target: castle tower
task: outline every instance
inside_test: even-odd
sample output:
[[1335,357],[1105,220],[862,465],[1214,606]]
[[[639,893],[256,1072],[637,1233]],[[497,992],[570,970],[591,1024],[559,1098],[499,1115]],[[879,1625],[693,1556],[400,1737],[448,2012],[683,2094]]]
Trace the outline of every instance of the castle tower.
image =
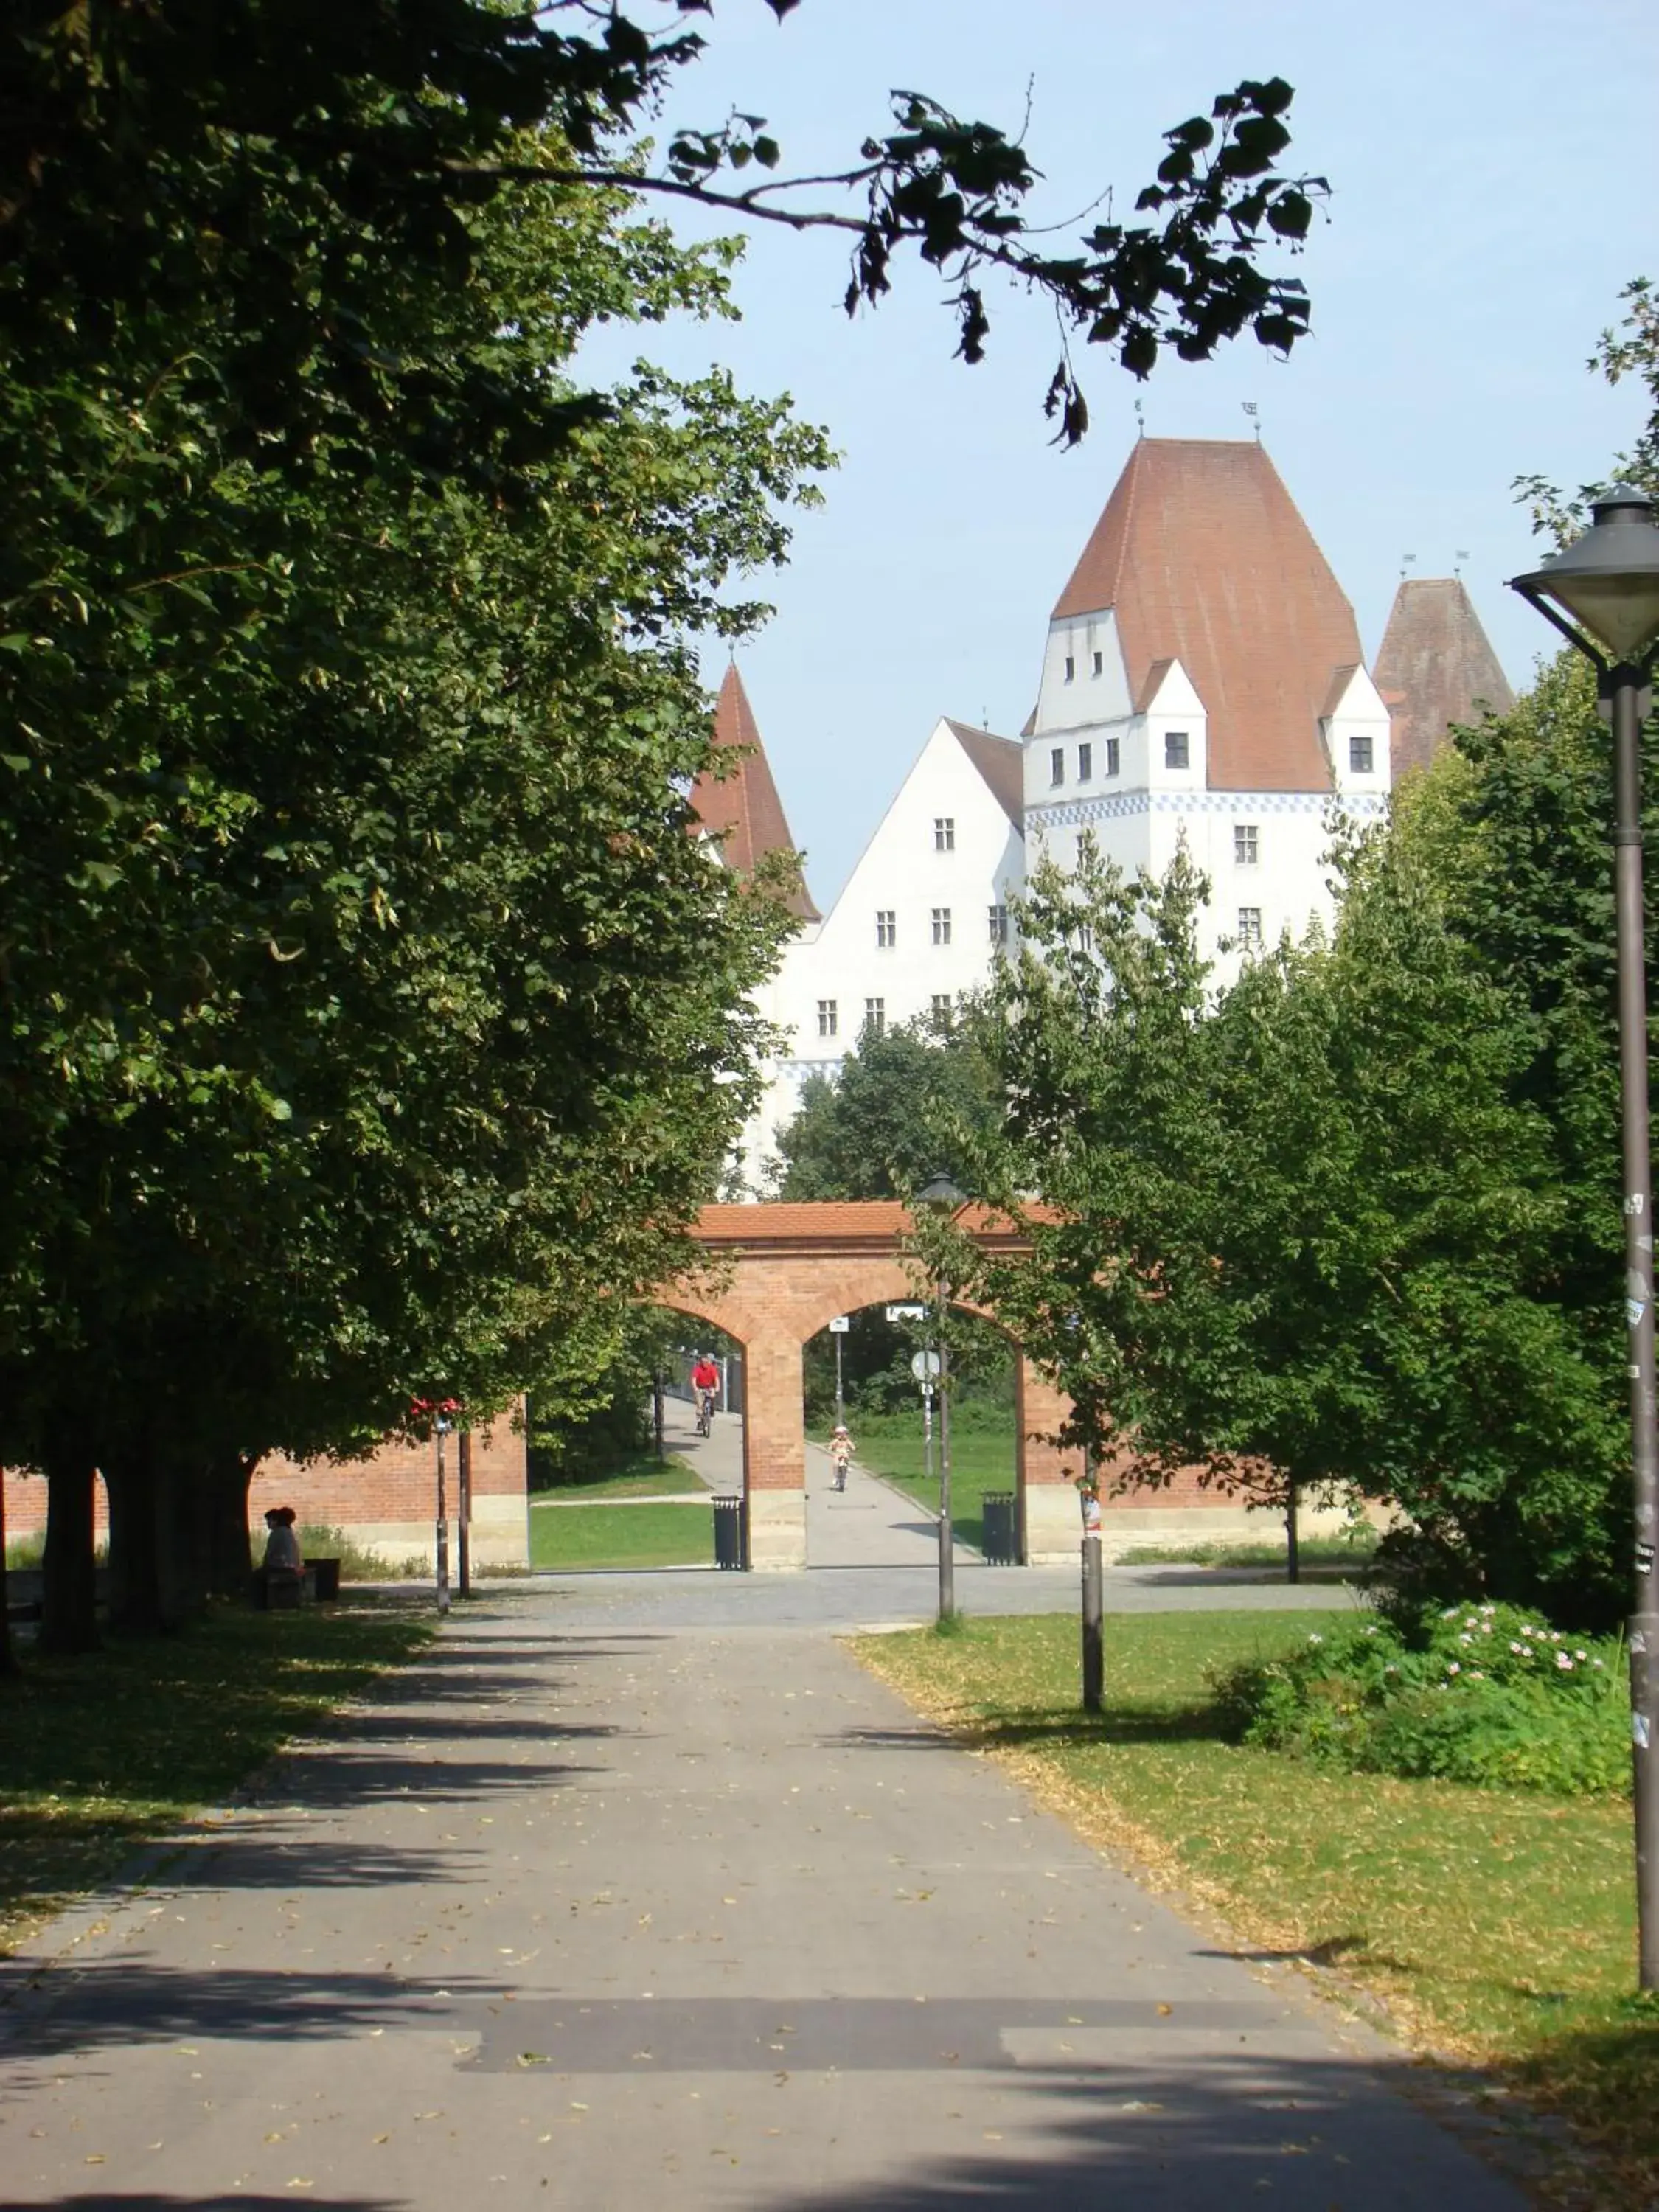
[[1330,912],[1323,857],[1333,808],[1364,820],[1383,809],[1391,781],[1389,713],[1365,670],[1352,609],[1264,449],[1257,442],[1143,439],[1137,443],[1051,617],[1037,705],[1025,738],[1025,816],[1031,860],[1042,850],[1070,866],[1084,830],[1125,871],[1164,872],[1182,842],[1212,888],[1200,941],[1225,981],[1247,948]]
[[797,884],[787,899],[790,909],[804,924],[816,923],[819,918],[799,866],[799,859],[751,708],[734,661],[728,665],[718,696],[713,731],[714,746],[737,757],[720,763],[720,773],[705,769],[693,787],[690,799],[703,835],[716,844],[724,864],[748,876],[766,856],[780,852],[797,859]]
[[1426,767],[1443,744],[1450,725],[1478,723],[1486,707],[1501,716],[1514,705],[1512,692],[1460,578],[1403,580],[1398,588],[1376,663],[1376,681],[1391,711],[1392,775],[1396,781],[1409,769]]

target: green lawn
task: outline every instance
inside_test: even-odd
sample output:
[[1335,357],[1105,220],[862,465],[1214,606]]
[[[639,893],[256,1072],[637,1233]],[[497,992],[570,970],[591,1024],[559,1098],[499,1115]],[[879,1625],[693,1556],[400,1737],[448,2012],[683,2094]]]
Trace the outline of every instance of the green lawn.
[[712,1565],[714,1558],[713,1514],[708,1505],[599,1504],[574,1506],[555,1505],[540,1498],[532,1501],[530,1514],[532,1567],[544,1572],[649,1568],[690,1565]]
[[1241,1941],[1328,1962],[1384,1999],[1408,2040],[1478,2064],[1578,2123],[1600,2154],[1597,2203],[1611,2209],[1659,2202],[1659,2008],[1635,1998],[1631,1814],[1623,1804],[1323,1772],[1278,1754],[1226,1745],[1216,1735],[1205,1684],[1206,1667],[1290,1646],[1349,1613],[1121,1615],[1108,1621],[1108,1711],[1091,1721],[1079,1711],[1079,1627],[1071,1615],[975,1624],[949,1639],[925,1632],[860,1639],[855,1648],[872,1669],[1010,1767],[1086,1835],[1217,1910]]
[[[981,1501],[985,1492],[1012,1492],[1015,1487],[1015,1441],[1012,1416],[1006,1429],[953,1428],[951,1438],[952,1516],[954,1530],[969,1546],[982,1548],[983,1518]],[[858,1464],[884,1476],[927,1509],[937,1513],[939,1505],[938,1436],[934,1437],[934,1477],[930,1484],[923,1472],[924,1443],[919,1412],[915,1416],[894,1416],[848,1422],[855,1443]],[[815,1441],[827,1442],[828,1431],[815,1434]]]
[[687,1463],[671,1455],[659,1463],[653,1452],[638,1455],[625,1468],[596,1480],[560,1483],[533,1493],[532,1502],[568,1500],[591,1501],[643,1497],[707,1494],[704,1482]]
[[38,1921],[108,1877],[137,1846],[168,1832],[203,1806],[219,1801],[291,1737],[312,1729],[325,1713],[362,1690],[378,1670],[405,1660],[426,1641],[435,1626],[429,1607],[362,1596],[331,1606],[264,1614],[224,1607],[177,1638],[115,1646],[76,1660],[51,1661],[24,1650],[19,1677],[0,1682],[0,1949],[9,1948]]

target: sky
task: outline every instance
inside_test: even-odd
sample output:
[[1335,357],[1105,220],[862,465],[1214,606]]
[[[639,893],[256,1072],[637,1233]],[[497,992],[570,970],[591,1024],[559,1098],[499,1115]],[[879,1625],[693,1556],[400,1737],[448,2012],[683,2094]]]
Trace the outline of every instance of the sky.
[[[1139,385],[1101,348],[1078,356],[1093,426],[1079,449],[1055,450],[1040,404],[1059,351],[1051,312],[1015,290],[992,289],[990,359],[971,369],[951,358],[956,334],[933,274],[908,260],[880,308],[847,319],[843,242],[765,229],[753,238],[735,289],[743,323],[650,331],[629,344],[682,372],[721,362],[751,392],[787,392],[842,453],[822,509],[799,516],[789,566],[758,586],[777,613],[738,658],[814,897],[827,910],[940,714],[1017,737],[1033,702],[1048,616],[1136,437],[1138,398],[1148,434],[1223,439],[1251,435],[1243,403],[1255,402],[1264,442],[1354,607],[1365,654],[1374,659],[1399,576],[1462,574],[1506,672],[1519,687],[1552,641],[1503,580],[1534,564],[1540,548],[1510,487],[1525,472],[1573,486],[1603,477],[1644,416],[1641,386],[1607,387],[1585,364],[1630,278],[1659,275],[1659,164],[1646,121],[1659,81],[1659,9],[1651,0],[806,0],[779,26],[762,0],[719,0],[704,59],[686,71],[665,122],[718,123],[731,106],[767,118],[790,172],[845,166],[900,86],[1016,132],[1030,100],[1027,148],[1045,179],[1036,220],[1060,222],[1115,186],[1121,216],[1156,170],[1163,134],[1245,76],[1284,76],[1296,88],[1287,167],[1328,177],[1332,198],[1295,270],[1311,292],[1314,331],[1282,362],[1246,335],[1205,365],[1167,361]],[[710,643],[703,671],[717,684],[726,648]]]

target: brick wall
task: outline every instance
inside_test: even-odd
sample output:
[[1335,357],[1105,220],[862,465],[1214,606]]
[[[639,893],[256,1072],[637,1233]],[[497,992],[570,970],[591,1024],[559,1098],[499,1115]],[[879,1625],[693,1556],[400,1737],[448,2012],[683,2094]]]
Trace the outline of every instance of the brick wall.
[[[250,1488],[250,1519],[256,1534],[262,1530],[264,1512],[272,1506],[292,1505],[301,1523],[340,1528],[361,1546],[397,1563],[416,1559],[428,1565],[434,1547],[435,1496],[434,1447],[391,1443],[358,1462],[295,1463],[276,1454],[259,1463]],[[472,1456],[474,1552],[481,1565],[528,1564],[526,1450],[522,1429],[505,1415],[473,1435]],[[46,1524],[46,1485],[43,1478],[7,1471],[3,1478],[8,1540],[40,1533]],[[458,1505],[457,1437],[451,1436],[447,1449],[447,1506],[453,1520]],[[107,1531],[103,1485],[97,1488],[98,1534]]]

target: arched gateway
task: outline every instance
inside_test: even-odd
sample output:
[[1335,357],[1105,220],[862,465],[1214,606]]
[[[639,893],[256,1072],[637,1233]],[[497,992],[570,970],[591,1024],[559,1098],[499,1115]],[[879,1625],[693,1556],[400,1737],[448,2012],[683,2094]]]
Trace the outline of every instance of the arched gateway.
[[[714,1263],[706,1279],[687,1278],[660,1292],[662,1303],[723,1328],[745,1347],[744,1468],[751,1563],[756,1569],[796,1570],[806,1565],[805,1464],[803,1418],[803,1346],[834,1317],[873,1304],[911,1300],[917,1293],[901,1249],[912,1227],[908,1208],[896,1202],[716,1205],[703,1209],[697,1231]],[[1017,1478],[1021,1558],[1034,1565],[1076,1558],[1079,1511],[1068,1475],[1082,1463],[1076,1450],[1064,1455],[1048,1441],[1071,1410],[1066,1398],[1028,1364],[1022,1352],[1017,1360]],[[1021,1241],[1005,1222],[969,1212],[957,1221],[987,1247],[1017,1250]]]

